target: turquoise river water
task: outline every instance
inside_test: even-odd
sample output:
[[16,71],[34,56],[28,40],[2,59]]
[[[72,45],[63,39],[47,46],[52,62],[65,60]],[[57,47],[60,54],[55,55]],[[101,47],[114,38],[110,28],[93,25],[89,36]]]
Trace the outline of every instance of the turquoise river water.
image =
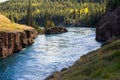
[[64,68],[66,68],[74,64],[74,62],[80,58],[80,56],[84,55],[90,51],[98,49],[101,45],[102,44],[96,41],[95,40],[95,29],[93,28],[68,28],[69,32],[61,34],[55,35],[40,35],[35,39],[35,43],[32,45],[26,48],[20,52],[13,55],[2,60],[0,60],[0,80],[43,80],[50,75],[55,71],[59,71]]

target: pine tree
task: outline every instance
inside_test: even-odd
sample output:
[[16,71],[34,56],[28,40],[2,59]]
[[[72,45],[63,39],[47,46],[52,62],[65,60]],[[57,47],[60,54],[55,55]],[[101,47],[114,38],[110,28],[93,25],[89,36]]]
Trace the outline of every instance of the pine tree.
[[31,1],[29,0],[28,8],[27,13],[27,24],[28,26],[32,26],[32,16],[31,5]]
[[15,22],[13,15],[9,15],[11,16],[9,17],[12,22]]
[[43,26],[45,26],[45,30],[49,29],[48,28],[48,23],[47,25],[48,19],[48,12],[46,10],[45,15],[44,19],[45,17],[45,23],[44,21],[45,25]]

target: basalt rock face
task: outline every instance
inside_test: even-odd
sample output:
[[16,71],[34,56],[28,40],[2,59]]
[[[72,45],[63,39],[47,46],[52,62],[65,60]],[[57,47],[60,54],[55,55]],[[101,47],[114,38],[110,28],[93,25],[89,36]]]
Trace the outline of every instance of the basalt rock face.
[[48,29],[45,31],[45,34],[58,34],[68,32],[68,30],[64,27],[56,27]]
[[10,31],[6,32],[8,31],[0,31],[0,58],[2,58],[12,55],[13,53],[21,51],[22,49],[29,45],[33,43],[35,38],[37,37],[37,31],[35,29],[31,28],[32,29],[26,29],[22,31],[18,31],[14,32]]
[[104,14],[100,21],[96,30],[96,40],[102,41],[106,41],[114,37],[119,37],[120,35],[120,6],[117,6],[114,10],[109,8],[106,13],[105,16]]

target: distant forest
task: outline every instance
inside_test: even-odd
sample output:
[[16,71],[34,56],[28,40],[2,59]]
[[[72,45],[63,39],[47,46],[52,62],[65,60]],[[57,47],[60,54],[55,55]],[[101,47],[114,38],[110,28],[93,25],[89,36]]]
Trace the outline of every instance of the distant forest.
[[[43,26],[45,25],[45,21],[46,17],[46,15],[48,19],[52,20],[55,24],[56,25],[62,24],[68,26],[95,26],[95,25],[99,19],[106,11],[106,4],[107,4],[106,0],[30,0],[32,2],[30,3],[31,9],[30,7],[31,11],[32,20],[38,25]],[[0,13],[5,15],[14,22],[25,24],[26,24],[27,15],[28,11],[29,4],[29,0],[9,0],[9,1],[0,4]]]

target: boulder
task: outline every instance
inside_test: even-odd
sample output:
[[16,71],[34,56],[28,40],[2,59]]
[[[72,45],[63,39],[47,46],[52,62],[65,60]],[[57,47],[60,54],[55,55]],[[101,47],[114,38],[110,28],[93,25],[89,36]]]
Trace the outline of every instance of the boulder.
[[64,27],[55,27],[45,30],[45,34],[58,34],[68,32],[68,30]]

